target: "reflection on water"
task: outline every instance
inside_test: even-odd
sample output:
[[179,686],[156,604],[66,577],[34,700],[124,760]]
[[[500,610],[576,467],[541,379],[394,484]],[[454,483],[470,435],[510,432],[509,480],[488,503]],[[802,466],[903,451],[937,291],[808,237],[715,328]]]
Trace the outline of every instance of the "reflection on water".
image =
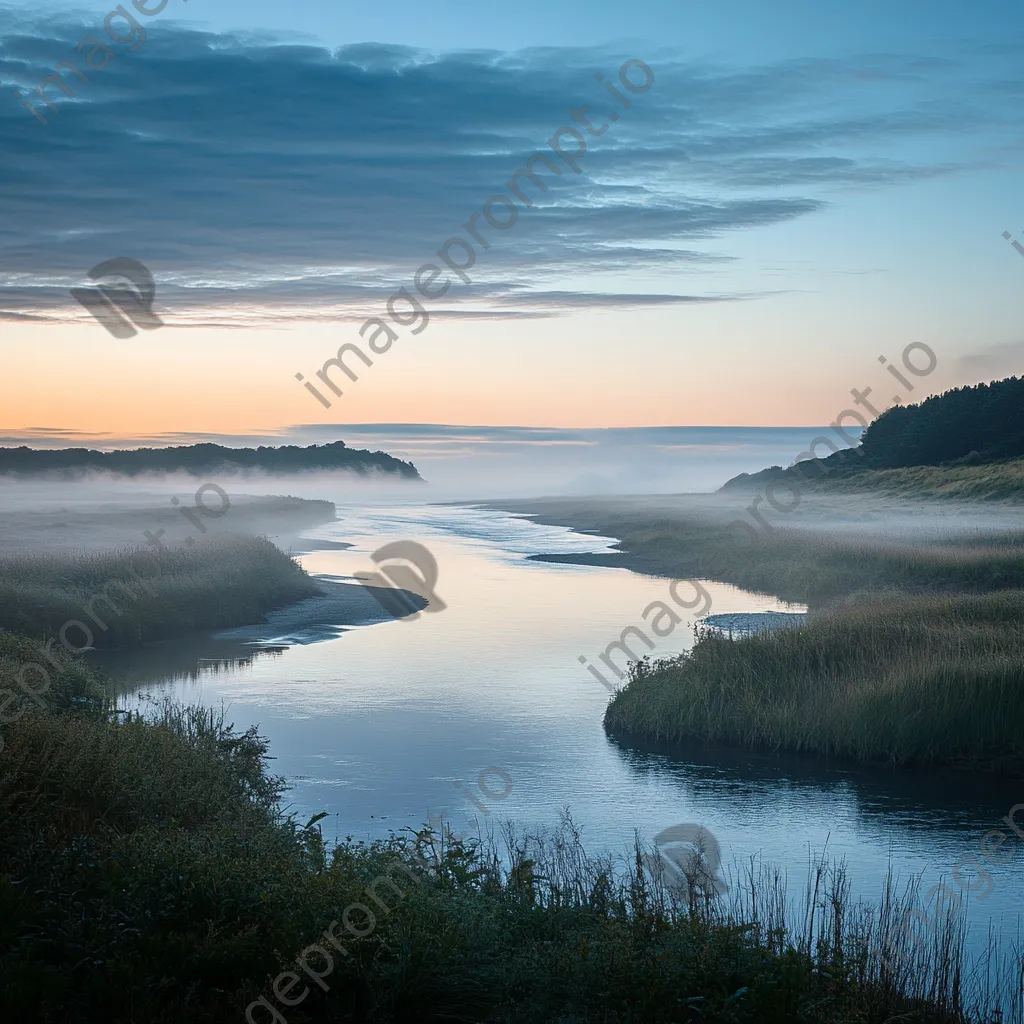
[[[292,780],[289,809],[302,819],[326,810],[325,836],[368,838],[444,816],[458,829],[509,817],[525,828],[549,828],[569,806],[591,851],[625,851],[637,830],[648,839],[677,822],[700,822],[719,839],[725,872],[756,858],[785,867],[795,888],[802,886],[810,853],[827,853],[847,860],[855,895],[877,900],[891,862],[901,877],[923,872],[926,887],[943,875],[948,883],[959,858],[977,855],[979,842],[1024,795],[1024,784],[951,773],[882,771],[778,755],[698,749],[673,752],[622,745],[606,737],[601,722],[609,694],[578,661],[580,654],[603,650],[654,601],[668,600],[668,582],[619,569],[529,560],[535,553],[605,551],[609,542],[486,510],[408,505],[341,510],[342,520],[315,532],[319,539],[352,542],[353,548],[312,550],[301,559],[311,572],[350,577],[371,565],[368,554],[389,541],[409,538],[427,546],[437,561],[444,612],[349,629],[331,640],[268,652],[199,637],[103,659],[104,667],[124,682],[127,702],[146,694],[227,706],[228,718],[241,728],[256,722],[271,741],[272,769]],[[971,896],[972,939],[990,922],[1007,937],[1015,935],[1024,900],[1022,843],[1011,837],[1008,863],[990,866],[993,892],[985,902]],[[707,583],[716,614],[803,610],[721,584]],[[686,621],[657,641],[653,656],[676,654],[692,645],[694,623]],[[499,808],[473,781],[493,766],[512,780]]]
[[196,683],[203,677],[240,671],[249,667],[256,658],[279,656],[289,649],[285,646],[262,645],[258,647],[235,640],[216,639],[203,632],[126,651],[99,651],[92,654],[89,659],[117,682],[119,691],[129,693],[150,683]]

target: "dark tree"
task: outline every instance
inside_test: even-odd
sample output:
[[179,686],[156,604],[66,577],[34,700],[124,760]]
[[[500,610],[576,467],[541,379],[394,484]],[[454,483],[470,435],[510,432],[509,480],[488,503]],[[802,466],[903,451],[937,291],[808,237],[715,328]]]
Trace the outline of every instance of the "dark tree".
[[169,448],[146,448],[105,452],[81,448],[54,450],[40,450],[27,447],[0,448],[0,475],[28,476],[49,475],[71,478],[90,472],[104,472],[129,477],[143,474],[183,472],[194,476],[231,475],[247,472],[264,472],[278,475],[314,471],[346,471],[364,476],[377,473],[413,480],[422,479],[413,465],[382,452],[348,448],[342,440],[325,445],[246,448],[235,449],[207,443]]

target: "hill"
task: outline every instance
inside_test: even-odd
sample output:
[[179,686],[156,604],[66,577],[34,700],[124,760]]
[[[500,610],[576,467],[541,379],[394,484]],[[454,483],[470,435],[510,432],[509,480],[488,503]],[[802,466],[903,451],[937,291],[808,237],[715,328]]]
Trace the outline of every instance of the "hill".
[[243,448],[229,448],[209,443],[175,447],[104,451],[81,448],[42,450],[26,447],[0,448],[0,475],[28,477],[45,475],[72,478],[93,472],[133,477],[145,474],[187,473],[194,476],[227,475],[255,472],[283,475],[314,471],[347,471],[363,476],[377,473],[410,480],[423,480],[413,464],[395,458],[383,452],[349,448],[340,440],[326,445]]
[[[996,499],[1024,497],[1021,485],[1021,468],[1024,455],[1024,424],[1019,413],[1024,404],[1024,378],[1011,377],[998,381],[953,389],[914,405],[891,407],[868,425],[857,448],[841,450],[825,458],[804,461],[786,468],[774,466],[753,474],[741,474],[724,483],[722,490],[765,484],[780,479],[792,479],[797,487],[811,482],[826,489],[870,488],[902,492],[923,490],[936,496],[951,495]],[[930,472],[921,467],[942,467]]]

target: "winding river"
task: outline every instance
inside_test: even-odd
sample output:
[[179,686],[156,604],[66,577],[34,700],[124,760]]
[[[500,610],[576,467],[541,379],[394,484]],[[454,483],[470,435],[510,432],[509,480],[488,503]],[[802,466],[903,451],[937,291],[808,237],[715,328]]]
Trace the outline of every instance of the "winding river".
[[[646,839],[679,822],[699,822],[718,837],[726,876],[754,859],[784,867],[792,890],[802,890],[810,856],[824,852],[847,863],[854,895],[876,902],[890,866],[901,879],[922,872],[927,887],[942,876],[948,883],[959,857],[977,855],[980,841],[1024,796],[1024,782],[941,772],[892,772],[790,757],[705,749],[672,752],[624,747],[606,737],[601,723],[609,692],[577,660],[581,654],[593,661],[652,601],[668,600],[668,580],[644,577],[623,569],[530,561],[529,555],[604,551],[613,542],[490,510],[410,503],[381,506],[339,506],[339,520],[308,535],[353,546],[306,552],[300,559],[309,572],[343,578],[373,567],[369,554],[388,541],[411,538],[425,545],[437,559],[443,611],[418,618],[266,638],[272,642],[242,652],[237,644],[206,637],[101,658],[104,669],[120,681],[130,704],[163,697],[224,707],[237,727],[256,724],[271,741],[272,770],[289,778],[288,809],[302,820],[325,810],[324,836],[370,839],[443,815],[458,832],[507,818],[523,829],[550,829],[568,807],[589,851],[626,852],[637,829]],[[1024,843],[1011,836],[1004,863],[987,867],[992,882],[969,901],[970,943],[976,947],[991,926],[1009,943],[1017,940],[1024,906]],[[708,583],[716,613],[803,610],[723,584]],[[684,621],[658,642],[653,655],[680,653],[693,643],[692,623]]]

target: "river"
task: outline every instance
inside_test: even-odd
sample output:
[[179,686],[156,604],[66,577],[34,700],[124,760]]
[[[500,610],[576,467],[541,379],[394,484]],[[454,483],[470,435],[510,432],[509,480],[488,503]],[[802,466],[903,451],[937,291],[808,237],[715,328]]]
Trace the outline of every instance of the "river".
[[[372,839],[442,814],[458,832],[505,820],[531,831],[553,827],[568,807],[591,852],[626,852],[637,829],[646,839],[679,822],[698,822],[717,836],[727,877],[754,858],[786,869],[791,889],[802,890],[810,856],[823,852],[847,862],[854,895],[873,902],[880,897],[890,865],[901,879],[921,872],[926,888],[941,876],[949,883],[959,857],[977,855],[980,841],[1024,796],[1024,782],[946,772],[877,770],[789,756],[705,749],[676,752],[635,749],[608,739],[601,724],[609,693],[577,660],[583,654],[592,662],[653,601],[669,601],[668,580],[641,576],[624,569],[530,561],[528,555],[606,551],[613,542],[480,507],[407,504],[339,507],[339,521],[310,532],[310,538],[353,544],[349,549],[315,550],[299,557],[309,572],[343,578],[374,567],[369,554],[388,541],[411,538],[425,545],[437,560],[443,611],[336,631],[319,631],[241,652],[234,645],[204,637],[100,658],[103,669],[120,681],[130,705],[162,697],[223,707],[238,728],[256,724],[271,741],[272,770],[291,781],[287,808],[303,821],[322,810],[325,837]],[[1024,907],[1024,843],[1011,836],[1005,864],[986,865],[993,881],[969,901],[970,945],[978,947],[990,925],[1006,940],[1016,940]],[[723,584],[707,583],[715,614],[801,609]],[[693,644],[693,624],[684,620],[670,635],[656,639],[655,655],[677,654]]]

